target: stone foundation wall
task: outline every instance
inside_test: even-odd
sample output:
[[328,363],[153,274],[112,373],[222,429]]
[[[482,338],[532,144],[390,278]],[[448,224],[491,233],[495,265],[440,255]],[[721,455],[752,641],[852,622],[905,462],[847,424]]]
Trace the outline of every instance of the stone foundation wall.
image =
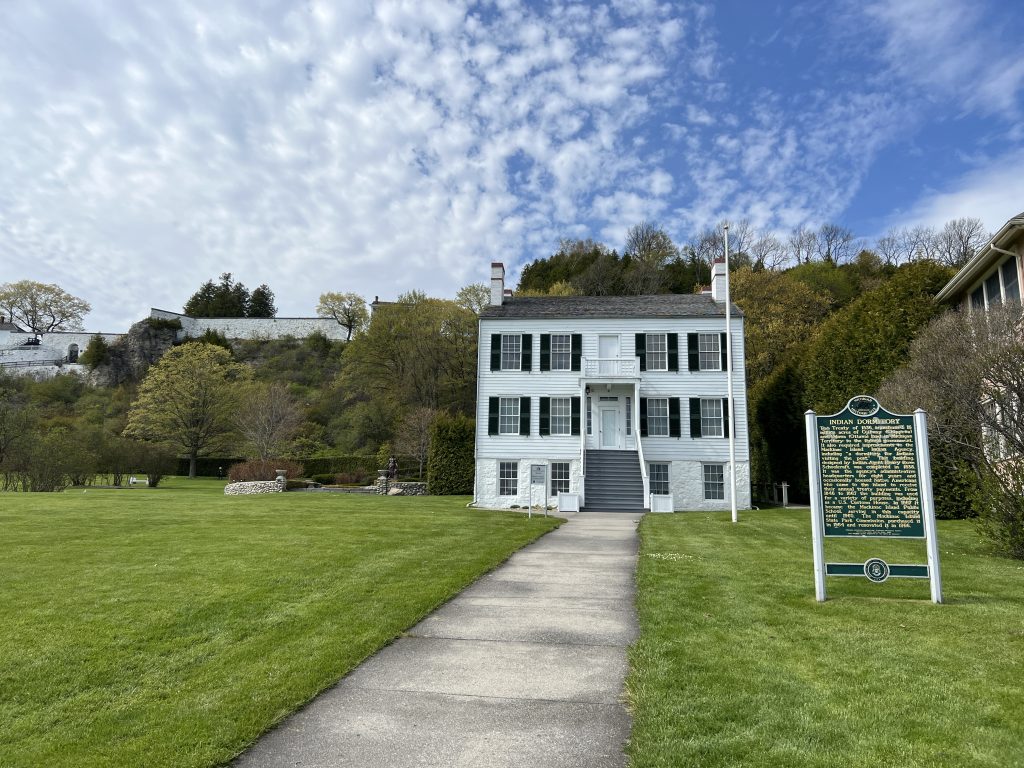
[[151,318],[180,321],[182,328],[179,334],[179,339],[201,336],[207,329],[219,332],[229,339],[279,339],[288,336],[300,339],[308,338],[313,332],[318,331],[331,339],[342,340],[347,338],[348,331],[332,318],[193,318],[183,314],[152,308],[150,314]]
[[257,481],[253,482],[245,482],[231,483],[225,486],[224,494],[228,495],[247,495],[260,494],[279,493],[283,491],[284,487],[276,481]]
[[427,495],[427,487],[426,483],[420,482],[406,482],[390,481],[385,477],[378,477],[375,486],[377,495],[398,495],[421,496]]

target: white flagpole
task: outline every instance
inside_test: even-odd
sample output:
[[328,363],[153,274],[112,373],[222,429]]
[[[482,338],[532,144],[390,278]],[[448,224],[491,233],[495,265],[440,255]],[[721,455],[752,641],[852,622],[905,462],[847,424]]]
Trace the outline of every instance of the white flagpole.
[[735,460],[735,436],[736,428],[733,387],[733,376],[734,360],[732,352],[730,277],[729,272],[729,226],[726,222],[723,227],[724,231],[725,257],[726,350],[727,368],[727,405],[730,430],[728,439],[729,449],[729,465],[731,516],[733,524],[738,522],[738,515],[736,495]]

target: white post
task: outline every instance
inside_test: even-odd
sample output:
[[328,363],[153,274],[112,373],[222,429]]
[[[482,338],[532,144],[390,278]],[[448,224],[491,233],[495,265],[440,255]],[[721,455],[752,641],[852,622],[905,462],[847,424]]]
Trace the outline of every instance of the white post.
[[813,563],[816,599],[820,603],[826,600],[824,544],[821,502],[821,480],[816,415],[812,409],[805,413],[805,421],[810,488]]
[[930,454],[928,442],[927,421],[927,413],[920,408],[914,411],[914,433],[917,456],[922,517],[926,543],[927,559],[932,601],[938,604],[943,602],[939,552],[937,542],[932,481],[930,469]]
[[729,451],[731,517],[733,523],[738,522],[738,515],[736,495],[735,456],[735,434],[737,427],[735,416],[733,389],[733,375],[734,361],[732,353],[731,316],[731,302],[729,276],[729,227],[727,223],[723,226],[724,234],[725,256],[725,297],[726,339],[727,379],[727,406],[730,430],[728,439]]

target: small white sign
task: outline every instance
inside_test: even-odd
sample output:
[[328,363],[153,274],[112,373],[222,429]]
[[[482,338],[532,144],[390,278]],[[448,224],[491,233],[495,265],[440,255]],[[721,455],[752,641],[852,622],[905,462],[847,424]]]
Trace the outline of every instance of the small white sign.
[[531,466],[531,484],[535,484],[546,485],[546,465],[539,465],[535,464]]

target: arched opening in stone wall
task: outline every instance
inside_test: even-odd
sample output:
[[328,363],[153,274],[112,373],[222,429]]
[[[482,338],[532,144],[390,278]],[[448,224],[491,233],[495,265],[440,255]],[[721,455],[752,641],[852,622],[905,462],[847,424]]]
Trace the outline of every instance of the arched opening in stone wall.
[[67,357],[68,363],[77,363],[79,355],[79,348],[77,344],[71,344],[68,349]]

